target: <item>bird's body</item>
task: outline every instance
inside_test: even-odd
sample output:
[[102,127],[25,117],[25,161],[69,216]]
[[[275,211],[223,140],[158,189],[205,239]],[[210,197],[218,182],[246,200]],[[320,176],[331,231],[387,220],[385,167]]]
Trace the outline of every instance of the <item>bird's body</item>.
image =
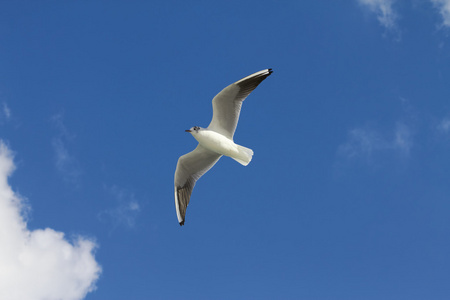
[[190,131],[193,136],[199,143],[202,146],[206,149],[216,153],[230,157],[236,160],[242,164],[247,165],[251,160],[253,152],[250,148],[251,155],[247,154],[248,153],[242,151],[243,146],[238,145],[234,143],[232,139],[230,139],[223,135],[209,129],[199,128],[199,130],[194,130]]
[[223,155],[231,157],[238,154],[237,145],[230,139],[221,134],[211,130],[201,128],[201,129],[196,132],[190,132],[193,136],[199,143],[201,145],[207,149],[217,153]]
[[211,122],[207,128],[203,128],[196,126],[188,130],[200,144],[192,151],[180,157],[178,161],[174,179],[175,193],[175,203],[178,221],[180,225],[184,225],[185,219],[186,209],[189,203],[191,194],[197,180],[203,175],[224,155],[232,158],[244,166],[248,165],[252,158],[253,152],[251,149],[235,144],[233,138],[238,121],[242,104],[245,99],[264,79],[272,73],[271,68],[254,73],[228,86],[213,98],[213,117]]

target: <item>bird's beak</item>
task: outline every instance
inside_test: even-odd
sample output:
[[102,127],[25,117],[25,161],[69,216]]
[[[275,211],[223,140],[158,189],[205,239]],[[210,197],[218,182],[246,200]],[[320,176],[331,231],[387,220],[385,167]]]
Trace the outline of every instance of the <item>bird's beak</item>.
[[185,132],[191,132],[191,130],[185,130]]

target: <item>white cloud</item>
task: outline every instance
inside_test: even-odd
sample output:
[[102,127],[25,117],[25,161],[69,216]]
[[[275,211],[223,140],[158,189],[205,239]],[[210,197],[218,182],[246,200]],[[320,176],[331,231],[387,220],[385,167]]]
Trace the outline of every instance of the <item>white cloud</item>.
[[140,206],[133,193],[124,189],[120,188],[116,186],[108,187],[106,189],[110,195],[112,195],[116,203],[117,203],[115,207],[104,210],[99,215],[100,220],[107,220],[112,223],[114,229],[120,226],[124,226],[132,229],[135,225],[136,219],[140,211]]
[[396,26],[395,22],[397,18],[397,15],[394,10],[392,6],[393,6],[394,0],[357,0],[361,5],[367,8],[372,12],[376,14],[378,20],[382,25],[388,29],[392,29]]
[[23,215],[25,206],[23,198],[13,191],[7,180],[15,168],[12,153],[0,139],[0,273],[0,299],[17,300],[72,300],[83,299],[87,293],[95,290],[95,283],[101,272],[101,268],[95,259],[94,252],[96,245],[93,241],[79,236],[72,244],[64,238],[64,233],[48,228],[44,229],[29,230]]
[[430,0],[434,6],[435,7],[439,10],[439,12],[442,17],[443,22],[443,26],[450,27],[450,0]]

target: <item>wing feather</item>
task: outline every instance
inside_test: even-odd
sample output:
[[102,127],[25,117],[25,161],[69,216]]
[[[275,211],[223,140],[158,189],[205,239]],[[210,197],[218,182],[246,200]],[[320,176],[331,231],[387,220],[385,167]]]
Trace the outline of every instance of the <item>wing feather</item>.
[[214,97],[212,102],[213,108],[213,117],[211,122],[207,128],[220,133],[231,139],[232,139],[238,122],[242,103],[249,94],[266,78],[272,73],[272,69],[267,69],[255,73],[244,78],[226,87],[218,94]]
[[194,150],[180,157],[178,161],[174,179],[175,193],[175,202],[177,215],[180,225],[184,225],[187,206],[188,206],[193,189],[197,180],[209,170],[213,167],[216,162],[220,159],[221,155],[206,149],[199,144]]

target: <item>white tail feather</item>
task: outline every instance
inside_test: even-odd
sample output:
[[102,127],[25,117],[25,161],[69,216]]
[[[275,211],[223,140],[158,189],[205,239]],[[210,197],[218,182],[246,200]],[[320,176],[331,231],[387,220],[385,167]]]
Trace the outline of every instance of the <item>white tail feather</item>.
[[252,149],[237,145],[239,153],[238,153],[236,157],[230,157],[232,158],[241,164],[245,166],[247,166],[250,162],[254,153]]

